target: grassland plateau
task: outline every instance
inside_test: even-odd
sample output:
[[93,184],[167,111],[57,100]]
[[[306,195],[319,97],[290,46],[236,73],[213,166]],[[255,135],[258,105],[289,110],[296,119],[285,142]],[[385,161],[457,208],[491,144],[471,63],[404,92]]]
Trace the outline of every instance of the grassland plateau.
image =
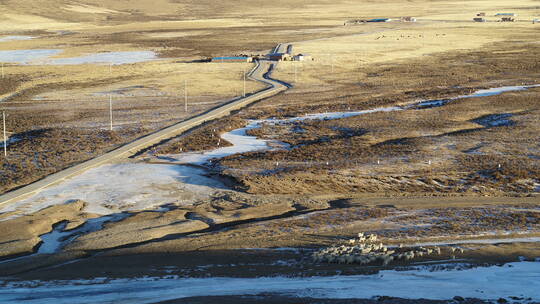
[[[278,62],[267,76],[288,85],[288,90],[219,119],[215,119],[123,159],[117,159],[0,206],[0,300],[10,303],[38,301],[45,296],[60,300],[57,291],[69,285],[71,301],[85,303],[127,300],[140,303],[325,303],[486,303],[491,301],[540,302],[538,282],[527,282],[510,272],[526,265],[533,276],[540,250],[540,27],[533,19],[540,18],[539,2],[531,0],[507,1],[498,0],[454,1],[429,0],[339,1],[201,1],[9,0],[0,2],[0,111],[6,112],[7,157],[0,157],[0,193],[8,193],[181,121],[196,117],[245,94],[250,95],[266,87],[264,83],[243,79],[255,64],[246,62],[205,62],[210,56],[265,55],[279,43],[292,45],[292,54],[309,54],[314,60]],[[316,253],[334,247],[344,253],[360,231],[376,235],[387,252],[416,252],[415,258],[363,264],[318,260]],[[339,279],[360,280],[372,275],[375,293],[362,293]],[[477,285],[467,273],[484,273],[495,285]],[[354,19],[392,18],[390,22],[346,23]],[[514,22],[500,22],[497,13],[516,14]],[[445,280],[449,283],[439,288],[414,289]],[[88,299],[77,284],[97,290]],[[394,275],[408,276],[409,291]],[[487,22],[472,22],[483,11]],[[416,22],[399,21],[404,16],[415,16]],[[151,289],[163,290],[161,297],[148,293]],[[426,250],[443,250],[439,255],[421,253]],[[331,277],[335,283],[315,285]]]

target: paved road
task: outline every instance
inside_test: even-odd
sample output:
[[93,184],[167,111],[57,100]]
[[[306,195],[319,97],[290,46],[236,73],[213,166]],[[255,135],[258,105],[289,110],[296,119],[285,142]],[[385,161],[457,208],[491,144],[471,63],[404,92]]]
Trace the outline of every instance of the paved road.
[[[238,110],[246,106],[262,99],[270,97],[288,89],[287,84],[272,79],[268,76],[277,63],[265,60],[257,61],[255,66],[248,75],[249,79],[265,83],[268,87],[256,93],[246,97],[233,100],[217,108],[185,121],[183,121],[133,141],[105,154],[50,175],[36,182],[4,194],[0,196],[0,206],[29,196],[46,187],[57,183],[63,180],[77,175],[87,170],[118,159],[129,157],[144,149],[157,144],[165,140],[179,135],[190,129],[209,121],[229,115],[233,111]],[[289,44],[279,44],[274,48],[273,52],[286,52]]]

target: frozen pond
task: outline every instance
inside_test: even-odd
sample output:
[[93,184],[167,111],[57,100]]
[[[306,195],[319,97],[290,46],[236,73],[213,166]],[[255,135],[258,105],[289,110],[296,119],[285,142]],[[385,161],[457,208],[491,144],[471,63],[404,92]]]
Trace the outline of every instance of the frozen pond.
[[29,65],[39,64],[50,65],[66,65],[89,64],[111,64],[115,65],[126,64],[155,60],[157,57],[155,53],[151,51],[136,51],[112,52],[89,54],[77,57],[63,58],[50,58],[59,54],[64,50],[54,49],[35,49],[33,50],[14,50],[0,51],[0,62],[11,63],[15,63]]
[[[271,149],[269,143],[286,146],[286,144],[274,141],[259,139],[254,136],[248,136],[246,132],[251,129],[259,128],[263,124],[288,124],[308,120],[333,120],[381,112],[387,112],[409,110],[419,110],[429,108],[442,106],[458,99],[467,98],[492,96],[508,92],[525,90],[529,88],[540,87],[540,85],[532,85],[530,86],[508,86],[489,89],[479,90],[469,95],[465,95],[451,98],[438,100],[420,101],[404,106],[383,107],[360,111],[318,113],[283,119],[267,119],[250,121],[246,127],[241,128],[222,134],[221,138],[230,142],[233,146],[220,148],[213,150],[201,152],[191,152],[172,155],[166,155],[167,158],[176,162],[188,164],[203,164],[214,158],[221,158],[240,153],[262,151]],[[507,125],[512,124],[507,118],[512,116],[509,114],[500,114],[487,116],[477,121],[478,123],[488,127]]]
[[36,38],[32,36],[14,35],[12,36],[6,36],[0,37],[0,42],[16,41],[25,40],[29,40],[34,38]]
[[56,185],[50,186],[26,199],[9,204],[0,208],[0,212],[18,211],[22,214],[28,214],[53,205],[63,204],[73,200],[82,200],[87,203],[86,212],[103,215],[107,215],[124,211],[129,211],[150,209],[167,204],[182,204],[189,203],[198,198],[205,197],[217,189],[225,189],[224,185],[220,182],[205,176],[205,171],[203,169],[174,165],[135,163],[104,165],[87,171],[75,177],[66,180]]
[[155,53],[151,51],[127,51],[123,52],[113,52],[90,54],[78,57],[64,58],[52,59],[46,62],[47,64],[58,65],[66,65],[89,64],[110,64],[117,65],[126,64],[149,61],[157,58]]
[[0,51],[0,62],[9,63],[27,64],[32,64],[36,62],[44,60],[50,57],[58,54],[62,52],[61,50],[51,49],[35,49],[31,50],[6,50]]
[[165,278],[115,279],[100,278],[89,281],[83,280],[43,282],[36,281],[5,283],[0,289],[0,303],[41,303],[45,301],[53,303],[147,303],[200,296],[253,295],[264,293],[271,293],[296,297],[307,297],[323,299],[364,299],[379,296],[387,296],[414,299],[450,300],[455,296],[488,300],[497,300],[501,298],[518,297],[532,301],[540,301],[540,262],[517,262],[504,265],[461,270],[457,269],[430,271],[428,267],[418,267],[414,270],[400,271],[388,270],[372,275],[365,275],[297,278],[293,277],[227,278],[180,278],[173,276]]

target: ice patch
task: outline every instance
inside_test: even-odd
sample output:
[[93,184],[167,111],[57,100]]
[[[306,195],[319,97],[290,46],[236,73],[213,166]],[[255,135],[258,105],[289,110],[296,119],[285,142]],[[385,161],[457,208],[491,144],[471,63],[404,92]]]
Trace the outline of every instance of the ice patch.
[[264,293],[272,293],[300,297],[344,299],[364,299],[379,296],[387,296],[414,299],[448,300],[456,296],[486,300],[494,300],[515,296],[536,301],[540,300],[540,262],[517,262],[504,265],[461,270],[431,271],[423,268],[404,271],[386,270],[373,275],[367,275],[295,278],[285,277],[237,278],[178,278],[174,277],[165,279],[147,277],[136,279],[105,279],[43,282],[35,281],[6,283],[0,290],[0,302],[5,303],[43,303],[44,299],[58,304],[67,303],[153,303],[158,299],[162,301],[201,296],[252,295]]
[[0,51],[0,62],[11,63],[16,63],[28,65],[37,65],[41,64],[46,65],[66,65],[89,64],[110,64],[117,65],[135,63],[155,60],[157,57],[155,53],[151,51],[135,51],[113,52],[89,54],[84,56],[65,58],[49,58],[62,52],[64,50],[54,49],[35,49],[33,50],[14,50]]
[[31,50],[6,50],[0,51],[0,62],[9,63],[31,64],[37,61],[43,60],[55,55],[59,54],[63,50],[47,49],[35,49]]
[[8,146],[21,140],[21,138],[15,137],[10,137],[4,142],[3,138],[0,142],[0,148],[3,148],[5,144],[7,146]]
[[511,116],[513,115],[508,113],[505,113],[501,114],[494,114],[481,117],[472,121],[476,123],[486,127],[511,126],[515,123],[507,118],[513,117]]
[[[167,204],[176,204],[189,203],[194,198],[207,195],[218,189],[225,189],[224,185],[220,182],[204,176],[205,171],[201,169],[183,166],[171,165],[136,163],[117,164],[105,165],[91,169],[77,176],[56,185],[51,186],[26,199],[6,205],[0,208],[0,212],[14,211],[16,210],[23,214],[29,214],[50,206],[61,204],[74,200],[81,200],[87,202],[86,212],[105,215],[126,211],[144,210]],[[188,197],[182,195],[186,192],[190,193]]]
[[25,40],[29,40],[34,38],[36,37],[30,36],[14,35],[12,36],[8,36],[0,37],[0,42],[16,41]]

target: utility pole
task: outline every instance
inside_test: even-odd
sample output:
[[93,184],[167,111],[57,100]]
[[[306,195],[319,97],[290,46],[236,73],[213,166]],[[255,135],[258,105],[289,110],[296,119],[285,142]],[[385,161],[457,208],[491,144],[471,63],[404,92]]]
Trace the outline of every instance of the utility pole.
[[187,85],[187,80],[185,80],[184,83],[184,100],[185,112],[188,112],[188,102]]
[[5,113],[3,110],[2,114],[3,120],[3,130],[4,148],[4,154],[6,158],[7,156],[7,141],[6,128],[6,124]]
[[114,130],[113,129],[113,120],[112,103],[112,95],[109,94],[109,105],[110,127],[110,131]]

